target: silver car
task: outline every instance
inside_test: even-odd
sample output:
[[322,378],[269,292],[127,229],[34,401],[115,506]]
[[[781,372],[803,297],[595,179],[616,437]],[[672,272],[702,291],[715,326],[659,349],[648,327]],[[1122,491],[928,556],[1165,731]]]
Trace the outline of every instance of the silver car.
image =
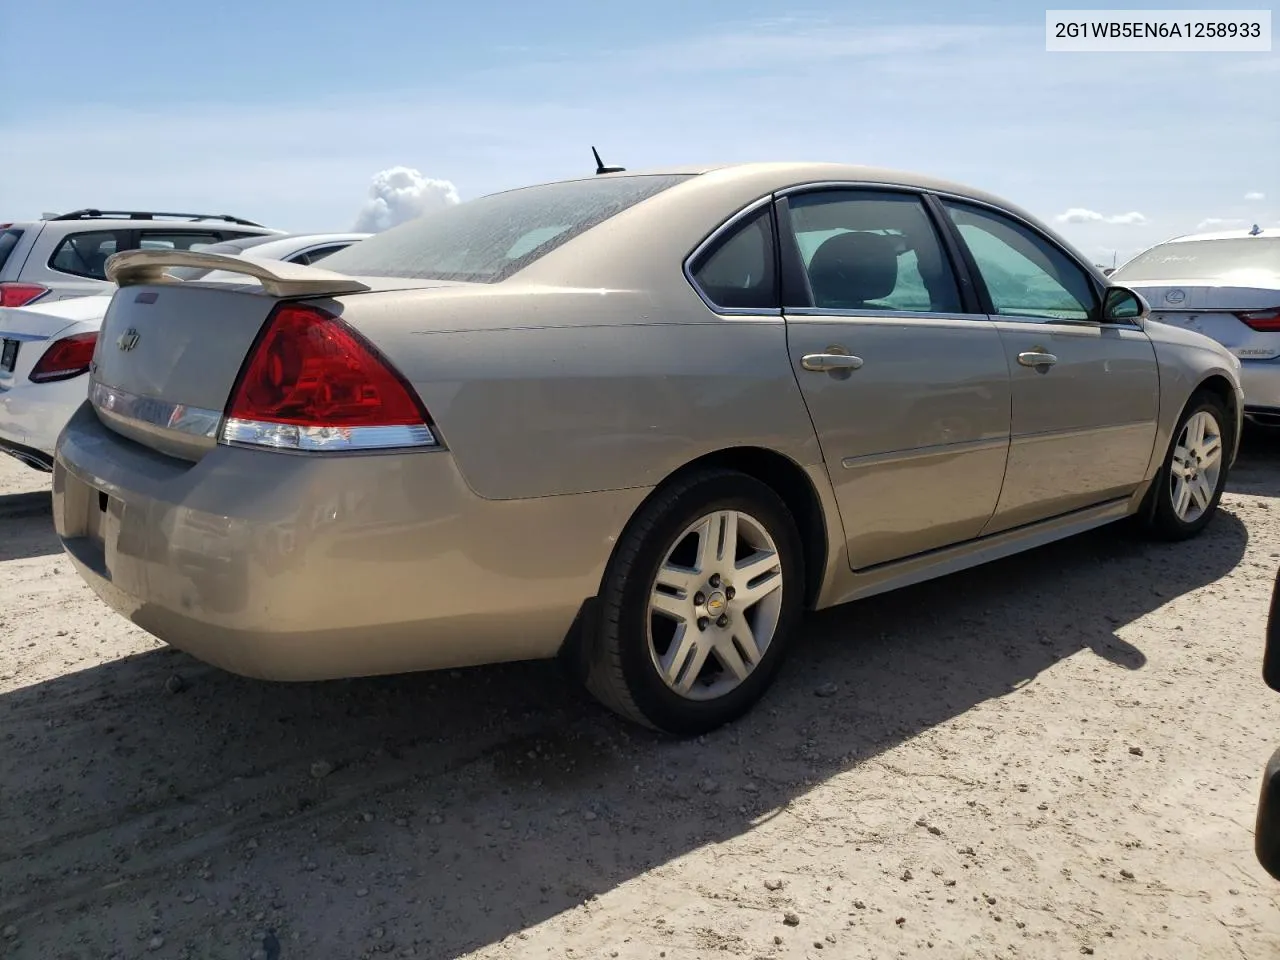
[[[629,718],[678,735],[709,730],[745,712],[773,680],[804,613],[955,571],[1128,517],[1164,539],[1192,537],[1212,518],[1237,448],[1242,406],[1237,360],[1211,338],[1149,321],[1141,297],[1105,282],[1095,268],[1027,213],[976,190],[903,173],[830,164],[763,164],[601,175],[513,190],[445,209],[363,241],[313,267],[183,251],[120,253],[109,268],[119,285],[97,344],[89,398],[60,436],[53,479],[56,528],[78,571],[112,607],[164,641],[238,674],[303,681],[563,655],[602,701]],[[185,265],[240,271],[255,284],[180,282],[165,271]]]
[[1246,417],[1262,424],[1280,425],[1280,228],[1264,229],[1256,225],[1251,229],[1185,236],[1151,247],[1113,273],[1111,280],[1140,292],[1150,304],[1154,320],[1203,333],[1224,344],[1241,361]]

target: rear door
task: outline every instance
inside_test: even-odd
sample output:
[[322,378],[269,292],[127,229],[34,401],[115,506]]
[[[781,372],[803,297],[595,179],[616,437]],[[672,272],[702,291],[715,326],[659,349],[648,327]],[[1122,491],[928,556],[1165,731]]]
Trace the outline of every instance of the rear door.
[[806,191],[779,201],[778,210],[784,274],[784,305],[792,364],[812,418],[844,523],[850,567],[862,569],[976,537],[994,513],[1005,468],[1009,428],[1009,378],[999,333],[986,317],[966,313],[954,265],[921,196],[905,190],[842,188]]
[[1023,223],[987,207],[943,199],[942,205],[962,242],[1003,345],[1012,387],[1011,441],[1006,476],[996,513],[984,533],[992,533],[1070,512],[1131,493],[1144,478],[1153,450],[1159,410],[1159,375],[1154,346],[1137,326],[1101,323],[1101,291],[1085,269],[1047,237]]

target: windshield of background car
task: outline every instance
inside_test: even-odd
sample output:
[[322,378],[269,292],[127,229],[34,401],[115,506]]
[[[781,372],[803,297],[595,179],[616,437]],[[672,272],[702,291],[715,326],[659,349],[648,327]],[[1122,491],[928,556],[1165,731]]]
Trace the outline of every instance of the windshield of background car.
[[343,274],[494,283],[503,280],[564,243],[621,212],[689,178],[689,175],[641,175],[560,182],[518,189],[477,199],[429,213],[326,257],[323,268]]
[[[193,244],[190,250],[194,252],[237,255],[251,248],[267,242],[282,239],[280,235],[252,235],[212,244]],[[211,268],[197,267],[173,267],[165,271],[170,275],[185,281],[201,279],[211,272]]]
[[10,254],[15,247],[23,235],[23,231],[18,229],[7,229],[0,232],[0,268],[3,268]]
[[1139,255],[1116,271],[1109,279],[1117,283],[1130,283],[1154,281],[1220,280],[1238,276],[1246,282],[1250,274],[1261,279],[1280,280],[1280,237],[1243,237],[1222,239],[1173,242],[1159,245]]

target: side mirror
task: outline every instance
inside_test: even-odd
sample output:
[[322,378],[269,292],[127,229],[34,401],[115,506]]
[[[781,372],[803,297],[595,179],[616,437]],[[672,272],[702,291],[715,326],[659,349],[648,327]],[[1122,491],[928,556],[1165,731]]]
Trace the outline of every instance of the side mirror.
[[1127,288],[1119,286],[1111,286],[1106,289],[1103,305],[1103,323],[1122,323],[1141,326],[1148,316],[1150,311],[1147,303],[1141,295]]

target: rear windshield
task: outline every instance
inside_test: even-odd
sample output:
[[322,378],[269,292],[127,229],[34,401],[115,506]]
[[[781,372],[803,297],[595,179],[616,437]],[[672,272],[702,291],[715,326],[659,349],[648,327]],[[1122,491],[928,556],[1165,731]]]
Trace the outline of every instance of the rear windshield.
[[564,243],[626,209],[686,179],[690,175],[645,175],[558,182],[503,192],[436,211],[357,243],[325,259],[325,269],[350,275],[484,282],[500,282]]
[[1208,280],[1224,279],[1234,274],[1256,274],[1275,279],[1280,277],[1280,237],[1243,237],[1226,239],[1171,242],[1157,246],[1139,255],[1116,271],[1109,279],[1118,283],[1152,281]]
[[[261,244],[282,238],[278,234],[274,235],[251,235],[212,244],[193,244],[190,249],[194,252],[203,252],[236,255]],[[176,278],[186,281],[199,279],[212,272],[212,268],[198,267],[172,267],[165,272]]]
[[23,235],[23,231],[18,229],[7,229],[0,232],[0,269],[3,268],[10,254],[17,244]]

